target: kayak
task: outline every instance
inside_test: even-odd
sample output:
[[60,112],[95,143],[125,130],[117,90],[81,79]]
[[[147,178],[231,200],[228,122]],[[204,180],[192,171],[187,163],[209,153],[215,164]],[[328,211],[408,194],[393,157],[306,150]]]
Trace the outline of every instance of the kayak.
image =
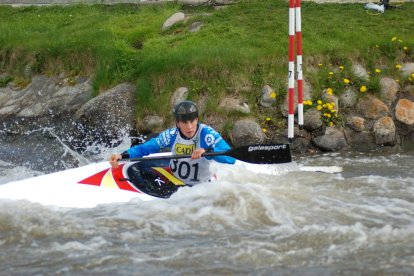
[[[169,167],[169,163],[172,158],[182,158],[186,156],[174,156],[169,153],[157,153],[144,158],[138,158],[121,161],[118,168],[112,169],[108,162],[93,163],[82,167],[70,169],[63,171],[7,183],[0,186],[0,199],[7,200],[23,200],[49,206],[76,208],[92,208],[102,204],[107,204],[128,202],[134,199],[145,201],[168,198],[181,187],[188,186],[173,175]],[[276,168],[283,163],[292,164],[289,147],[281,147],[280,145],[264,146],[259,145],[242,147],[231,150],[225,153],[238,159],[234,165],[214,163],[221,167],[228,166],[235,169],[248,170],[254,173],[274,174]],[[338,172],[334,170],[330,171],[322,167],[317,167],[314,171]],[[219,153],[208,153],[212,156]]]
[[101,204],[105,204],[121,202],[127,202],[133,199],[139,199],[145,201],[149,201],[158,198],[168,198],[181,187],[186,186],[183,182],[172,174],[168,166],[169,162],[168,158],[163,160],[152,160],[144,162],[122,162],[118,168],[114,169],[110,168],[109,162],[105,162],[93,163],[82,167],[76,168],[8,183],[0,185],[0,198],[10,200],[26,200],[32,202],[59,207],[80,208],[91,208]]

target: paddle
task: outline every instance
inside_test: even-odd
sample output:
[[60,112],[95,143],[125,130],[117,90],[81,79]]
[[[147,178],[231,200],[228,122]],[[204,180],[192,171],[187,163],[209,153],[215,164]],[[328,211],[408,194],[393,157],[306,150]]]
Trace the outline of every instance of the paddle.
[[[204,157],[210,157],[223,155],[232,157],[241,161],[257,164],[271,164],[286,163],[291,162],[291,155],[290,151],[289,144],[257,144],[251,145],[243,146],[231,149],[227,151],[217,152],[207,152],[202,155]],[[175,159],[190,158],[192,155],[167,155],[165,156],[158,156],[138,158],[130,158],[122,159],[119,161],[143,161],[154,160]]]

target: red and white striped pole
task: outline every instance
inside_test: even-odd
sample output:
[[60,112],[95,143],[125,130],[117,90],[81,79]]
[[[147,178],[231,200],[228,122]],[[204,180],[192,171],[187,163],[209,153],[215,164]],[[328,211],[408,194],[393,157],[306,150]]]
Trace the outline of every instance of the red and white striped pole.
[[294,83],[295,79],[294,50],[295,25],[295,0],[289,0],[289,47],[288,56],[289,60],[288,67],[288,137],[289,141],[292,141],[294,137]]
[[296,0],[295,10],[296,12],[295,16],[296,22],[295,29],[296,27],[296,38],[297,42],[296,46],[297,46],[296,52],[297,58],[297,76],[298,96],[298,123],[299,129],[303,128],[304,121],[303,110],[303,83],[302,78],[303,80],[302,65],[302,43],[301,20],[301,0]]

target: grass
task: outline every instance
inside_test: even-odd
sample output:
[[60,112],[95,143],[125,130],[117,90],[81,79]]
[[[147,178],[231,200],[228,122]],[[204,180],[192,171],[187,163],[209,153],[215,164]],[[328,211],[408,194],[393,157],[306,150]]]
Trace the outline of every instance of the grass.
[[[11,78],[22,78],[28,66],[34,73],[55,75],[65,72],[71,75],[94,75],[94,88],[96,93],[125,81],[137,84],[137,118],[149,114],[155,114],[167,117],[169,113],[169,98],[176,87],[187,86],[190,90],[190,98],[196,100],[202,97],[206,98],[208,112],[228,116],[225,125],[227,129],[233,119],[243,115],[227,114],[218,108],[219,99],[226,95],[238,95],[249,103],[256,117],[276,116],[272,110],[259,111],[257,104],[261,89],[265,84],[269,84],[277,91],[280,100],[286,93],[287,72],[288,28],[288,10],[286,1],[276,0],[245,0],[217,11],[210,6],[192,7],[171,3],[159,5],[86,5],[12,8],[0,5],[0,73]],[[414,37],[412,15],[414,11],[414,3],[406,3],[396,10],[390,10],[380,15],[372,15],[365,10],[362,4],[318,4],[311,2],[302,2],[302,25],[305,78],[312,84],[316,95],[328,85],[322,70],[318,70],[320,64],[332,67],[343,65],[349,70],[351,62],[358,61],[369,69],[382,68],[385,73],[391,74],[394,64],[413,60]],[[186,22],[177,24],[167,30],[160,29],[163,23],[169,16],[178,11],[183,11],[190,16]],[[200,21],[205,24],[198,33],[189,33],[188,28],[194,21]],[[397,37],[402,40],[398,49],[391,37]],[[346,71],[355,84],[361,84],[351,73]],[[372,83],[367,85],[375,90],[377,85]],[[403,46],[409,47],[407,51],[401,50]],[[335,93],[342,88],[338,84]]]

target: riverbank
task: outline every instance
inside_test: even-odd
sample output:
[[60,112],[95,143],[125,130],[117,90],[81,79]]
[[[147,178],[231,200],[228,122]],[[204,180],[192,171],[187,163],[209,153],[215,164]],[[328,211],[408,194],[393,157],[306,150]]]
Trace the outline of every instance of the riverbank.
[[[3,120],[12,116],[28,116],[23,110],[49,110],[42,105],[58,98],[38,97],[39,104],[18,109],[18,95],[36,95],[40,92],[32,87],[43,86],[37,80],[45,77],[54,81],[52,92],[42,95],[52,95],[74,90],[87,79],[91,89],[81,95],[89,97],[103,95],[120,85],[127,84],[131,86],[134,99],[133,122],[129,123],[136,132],[150,134],[173,124],[170,118],[171,105],[179,95],[195,101],[201,106],[203,121],[212,125],[235,145],[248,142],[283,142],[286,138],[286,120],[287,20],[286,3],[282,1],[246,1],[218,9],[212,6],[192,7],[170,3],[166,5],[136,8],[126,5],[107,6],[103,5],[9,9],[0,8],[3,28],[0,33],[1,53],[2,112]],[[318,5],[308,2],[303,4],[303,28],[305,89],[307,114],[305,118],[308,124],[304,130],[297,130],[295,148],[300,152],[311,150],[340,150],[352,148],[355,143],[370,149],[385,146],[402,149],[412,141],[411,121],[412,83],[410,72],[413,61],[414,36],[410,31],[412,3],[379,16],[371,16],[359,5]],[[364,113],[373,99],[381,100],[379,116]],[[182,19],[166,27],[166,22],[177,13]],[[275,96],[265,106],[262,100],[265,95]],[[40,23],[35,26],[31,23],[35,18]],[[405,111],[395,113],[397,106]],[[398,19],[398,25],[388,24]],[[368,15],[370,20],[360,21]]]

